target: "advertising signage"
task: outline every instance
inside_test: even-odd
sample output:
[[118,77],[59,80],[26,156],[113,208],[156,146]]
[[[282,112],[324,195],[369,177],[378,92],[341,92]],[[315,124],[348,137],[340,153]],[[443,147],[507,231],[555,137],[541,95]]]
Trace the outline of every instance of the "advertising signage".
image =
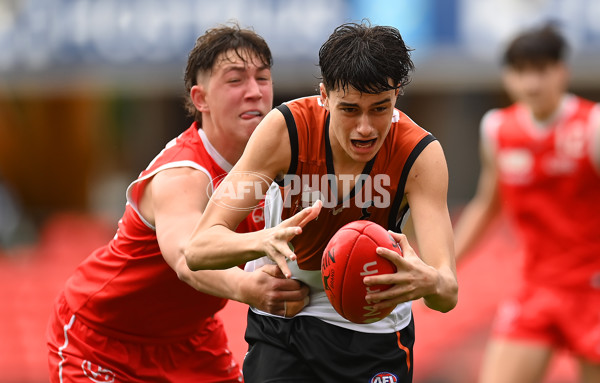
[[[344,22],[367,18],[374,24],[396,26],[402,33],[408,45],[415,48],[413,58],[427,70],[443,60],[460,61],[464,72],[470,66],[496,62],[502,44],[517,28],[545,20],[555,20],[563,27],[574,49],[576,62],[580,57],[600,59],[600,0],[506,1],[502,0],[244,0],[13,0],[0,2],[0,75],[4,83],[18,84],[33,76],[46,77],[59,76],[66,81],[75,76],[92,70],[99,76],[126,75],[152,69],[158,74],[179,74],[196,37],[212,26],[236,20],[244,27],[251,26],[265,38],[273,50],[276,72],[280,73],[281,84],[291,83],[295,77],[313,80],[316,69],[318,48],[336,26]],[[444,69],[452,71],[452,66]]]

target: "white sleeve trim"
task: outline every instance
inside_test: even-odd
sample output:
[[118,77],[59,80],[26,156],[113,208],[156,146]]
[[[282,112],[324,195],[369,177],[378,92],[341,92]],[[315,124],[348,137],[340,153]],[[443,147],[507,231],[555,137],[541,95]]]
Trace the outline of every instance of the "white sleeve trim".
[[209,185],[211,189],[210,192],[213,193],[214,189],[213,181],[211,175],[207,169],[192,161],[187,160],[185,161],[179,161],[168,163],[157,168],[144,176],[137,179],[131,183],[128,187],[126,191],[126,196],[127,202],[133,209],[144,224],[152,230],[156,230],[155,226],[149,223],[141,214],[139,210],[137,202],[133,201],[131,194],[132,187],[136,184],[140,182],[148,179],[152,177],[161,171],[169,169],[184,167],[189,167],[201,171],[207,175],[210,181]]
[[486,155],[490,155],[494,154],[497,150],[497,136],[500,123],[498,116],[498,109],[492,109],[485,113],[481,120],[480,127],[480,140],[482,149]]

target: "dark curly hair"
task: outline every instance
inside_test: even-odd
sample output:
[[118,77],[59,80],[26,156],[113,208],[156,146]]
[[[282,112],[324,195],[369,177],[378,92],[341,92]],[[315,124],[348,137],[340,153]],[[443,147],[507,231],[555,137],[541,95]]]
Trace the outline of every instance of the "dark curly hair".
[[337,27],[320,49],[319,54],[319,65],[321,69],[321,76],[327,93],[331,90],[346,89],[350,86],[363,93],[373,94],[406,86],[410,82],[409,73],[414,70],[414,65],[410,57],[411,49],[407,47],[400,33],[396,28],[388,26],[371,26],[367,20],[363,20],[362,23],[346,23]]
[[208,30],[196,40],[194,48],[190,51],[184,77],[184,81],[186,93],[185,102],[185,106],[189,115],[194,117],[197,122],[201,123],[201,113],[197,111],[189,96],[191,88],[197,84],[197,77],[199,73],[211,71],[219,55],[228,51],[233,50],[239,58],[245,61],[244,55],[248,53],[252,53],[256,55],[263,66],[271,68],[273,64],[272,55],[269,46],[263,38],[251,29],[242,29],[237,22],[231,22],[230,25],[222,25]]

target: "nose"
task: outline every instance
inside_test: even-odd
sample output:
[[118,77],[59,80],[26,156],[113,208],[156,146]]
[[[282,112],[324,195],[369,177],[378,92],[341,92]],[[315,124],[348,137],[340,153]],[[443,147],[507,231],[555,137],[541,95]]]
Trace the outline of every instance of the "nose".
[[541,86],[544,80],[542,75],[533,71],[531,71],[526,73],[521,76],[521,80],[524,88],[530,92],[537,91]]
[[369,119],[367,114],[362,114],[359,118],[357,122],[356,131],[361,135],[366,137],[370,135],[372,131],[372,127]]
[[252,78],[248,80],[246,92],[246,97],[249,98],[257,99],[262,98],[262,90],[260,85],[256,79]]

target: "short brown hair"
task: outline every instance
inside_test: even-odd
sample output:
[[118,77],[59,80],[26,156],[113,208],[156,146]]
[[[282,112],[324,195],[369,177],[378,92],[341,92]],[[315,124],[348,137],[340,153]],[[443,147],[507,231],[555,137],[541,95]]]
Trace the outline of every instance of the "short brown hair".
[[185,104],[186,109],[189,115],[194,117],[197,122],[201,123],[201,113],[197,111],[191,100],[189,95],[192,87],[197,84],[197,77],[200,72],[210,72],[219,56],[223,53],[232,50],[243,60],[245,60],[243,54],[248,52],[253,53],[260,59],[263,66],[272,67],[273,61],[271,52],[269,46],[263,38],[251,29],[242,29],[237,22],[231,22],[230,25],[222,25],[208,30],[196,40],[194,48],[190,51],[184,77],[184,81],[186,93]]

